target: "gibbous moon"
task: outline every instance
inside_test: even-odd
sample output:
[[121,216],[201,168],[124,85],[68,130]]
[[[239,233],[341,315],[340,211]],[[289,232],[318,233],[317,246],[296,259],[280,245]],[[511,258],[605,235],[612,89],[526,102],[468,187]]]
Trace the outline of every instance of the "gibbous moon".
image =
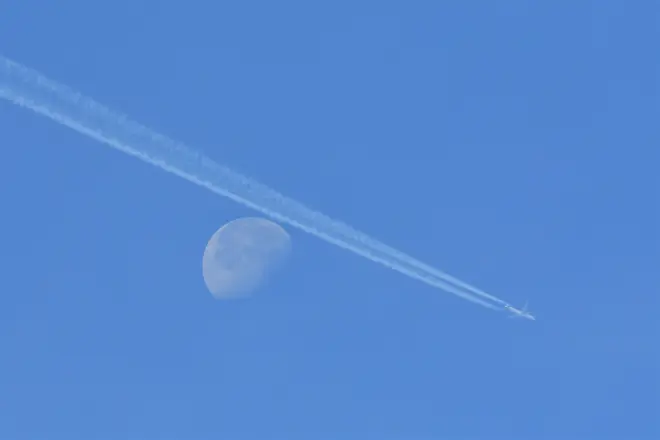
[[205,250],[202,263],[204,281],[210,292],[218,299],[228,299],[248,296],[260,287],[274,271],[284,263],[291,251],[291,240],[289,234],[279,225],[269,220],[262,218],[247,217],[234,220],[226,224],[216,231],[210,239]]

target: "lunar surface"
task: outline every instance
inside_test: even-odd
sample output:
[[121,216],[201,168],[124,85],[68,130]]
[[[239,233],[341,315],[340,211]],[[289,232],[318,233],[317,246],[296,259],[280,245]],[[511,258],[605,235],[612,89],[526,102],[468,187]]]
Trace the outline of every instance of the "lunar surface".
[[291,242],[289,234],[279,225],[267,219],[247,217],[231,221],[223,226],[213,234],[206,247],[203,257],[203,275],[205,283],[210,292],[218,299],[226,299],[244,297],[253,293],[265,283],[269,277],[285,262],[291,251]]

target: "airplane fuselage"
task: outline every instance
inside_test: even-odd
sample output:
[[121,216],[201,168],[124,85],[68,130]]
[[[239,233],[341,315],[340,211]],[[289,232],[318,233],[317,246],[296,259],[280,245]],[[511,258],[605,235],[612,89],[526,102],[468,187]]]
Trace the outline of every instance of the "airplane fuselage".
[[512,313],[514,317],[518,317],[531,320],[536,320],[536,318],[528,312],[525,310],[520,310],[513,307],[509,305],[508,305],[504,307],[506,309]]

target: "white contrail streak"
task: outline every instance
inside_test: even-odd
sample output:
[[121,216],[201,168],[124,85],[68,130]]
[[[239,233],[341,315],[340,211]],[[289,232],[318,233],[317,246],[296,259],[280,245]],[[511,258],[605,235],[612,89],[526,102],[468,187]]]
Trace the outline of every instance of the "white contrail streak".
[[219,164],[186,146],[130,120],[126,116],[116,113],[73,90],[46,77],[38,72],[0,55],[0,97],[20,106],[24,107],[94,139],[210,190],[341,247],[407,275],[488,308],[500,309],[485,300],[503,305],[507,303],[386,245],[342,223],[306,207],[266,186]]

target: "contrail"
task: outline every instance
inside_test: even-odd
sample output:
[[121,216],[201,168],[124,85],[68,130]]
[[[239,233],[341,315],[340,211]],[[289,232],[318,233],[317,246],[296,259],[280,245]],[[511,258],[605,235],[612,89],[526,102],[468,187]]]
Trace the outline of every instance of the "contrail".
[[487,301],[503,305],[507,303],[449,275],[388,246],[347,225],[309,208],[256,181],[234,171],[193,150],[189,147],[130,120],[126,116],[113,111],[72,89],[56,82],[36,71],[0,55],[0,97],[51,119],[78,132],[251,208],[279,221],[284,222],[336,245],[416,279],[488,308],[500,309]]

